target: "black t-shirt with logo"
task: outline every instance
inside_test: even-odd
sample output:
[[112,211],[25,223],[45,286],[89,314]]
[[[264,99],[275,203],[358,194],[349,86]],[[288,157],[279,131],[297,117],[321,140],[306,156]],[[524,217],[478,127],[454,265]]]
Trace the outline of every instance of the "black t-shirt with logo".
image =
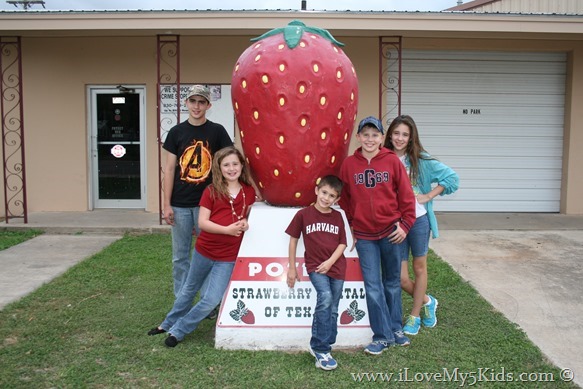
[[212,159],[215,153],[222,148],[233,145],[232,141],[224,127],[209,120],[199,126],[192,125],[187,120],[171,128],[162,147],[167,151],[177,156],[177,163],[174,174],[174,184],[171,199],[171,206],[189,208],[198,206],[204,189],[212,182]]

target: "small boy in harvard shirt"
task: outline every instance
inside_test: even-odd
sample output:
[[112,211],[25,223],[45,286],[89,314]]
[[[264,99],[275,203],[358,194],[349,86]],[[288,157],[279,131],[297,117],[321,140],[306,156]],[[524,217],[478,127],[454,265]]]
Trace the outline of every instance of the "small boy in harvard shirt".
[[317,294],[317,301],[313,318],[312,329],[312,336],[310,342],[310,352],[315,358],[316,367],[326,370],[334,370],[337,366],[337,361],[330,355],[331,345],[336,342],[337,330],[338,308],[344,282],[346,267],[346,260],[343,254],[347,244],[344,220],[340,212],[331,208],[339,199],[343,184],[339,178],[331,174],[322,178],[315,189],[316,197],[315,203],[298,211],[287,228],[286,233],[290,235],[289,252],[289,268],[287,276],[287,283],[290,288],[294,288],[295,282],[299,279],[296,267],[296,251],[299,238],[303,235],[305,250],[304,256],[306,269]]

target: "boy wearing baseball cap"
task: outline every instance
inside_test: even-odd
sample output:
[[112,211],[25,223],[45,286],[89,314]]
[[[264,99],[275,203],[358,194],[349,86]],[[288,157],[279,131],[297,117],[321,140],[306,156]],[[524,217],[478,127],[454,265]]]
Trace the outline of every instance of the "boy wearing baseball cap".
[[380,354],[391,345],[397,344],[403,346],[408,345],[411,341],[403,334],[400,278],[401,264],[400,245],[415,221],[415,197],[406,170],[394,152],[382,146],[384,139],[384,131],[381,121],[375,117],[369,115],[359,123],[356,137],[361,146],[350,156],[345,159],[340,170],[340,178],[344,183],[343,194],[338,203],[345,212],[354,238],[363,277],[370,325],[373,332],[372,342],[363,350],[369,354],[376,355]]
[[172,127],[168,133],[164,142],[163,147],[167,152],[164,174],[163,215],[166,222],[172,226],[172,251],[174,290],[174,295],[177,297],[189,271],[193,231],[198,235],[200,231],[198,225],[199,203],[203,191],[212,181],[211,171],[212,157],[215,152],[225,147],[234,145],[232,141],[224,127],[207,119],[206,114],[212,105],[209,88],[204,85],[194,85],[188,89],[185,101],[189,115],[187,120]]

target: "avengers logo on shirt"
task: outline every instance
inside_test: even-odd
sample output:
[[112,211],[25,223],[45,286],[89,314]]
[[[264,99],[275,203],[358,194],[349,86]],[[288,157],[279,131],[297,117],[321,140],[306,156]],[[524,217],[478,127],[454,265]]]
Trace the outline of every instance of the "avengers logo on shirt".
[[208,148],[208,144],[204,145],[202,141],[196,141],[193,145],[186,148],[179,161],[180,171],[180,179],[189,183],[199,183],[205,181],[211,172],[212,160],[211,154]]

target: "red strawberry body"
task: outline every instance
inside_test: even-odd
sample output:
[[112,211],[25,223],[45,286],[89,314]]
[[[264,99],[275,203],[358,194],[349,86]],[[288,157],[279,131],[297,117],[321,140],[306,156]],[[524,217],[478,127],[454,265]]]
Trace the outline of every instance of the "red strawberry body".
[[338,174],[341,163],[347,155],[357,110],[358,94],[358,82],[352,63],[340,48],[342,44],[334,40],[327,31],[308,27],[297,20],[282,29],[274,30],[258,38],[238,59],[232,75],[232,101],[240,133],[241,142],[253,176],[265,200],[272,205],[289,206],[307,206],[315,200],[314,188],[320,178],[329,174]]
[[246,324],[248,324],[250,325],[255,323],[255,318],[253,313],[251,310],[247,310],[247,312],[241,317],[241,321]]
[[349,324],[354,321],[354,317],[349,314],[348,310],[346,310],[342,312],[340,319],[340,324],[345,325]]

